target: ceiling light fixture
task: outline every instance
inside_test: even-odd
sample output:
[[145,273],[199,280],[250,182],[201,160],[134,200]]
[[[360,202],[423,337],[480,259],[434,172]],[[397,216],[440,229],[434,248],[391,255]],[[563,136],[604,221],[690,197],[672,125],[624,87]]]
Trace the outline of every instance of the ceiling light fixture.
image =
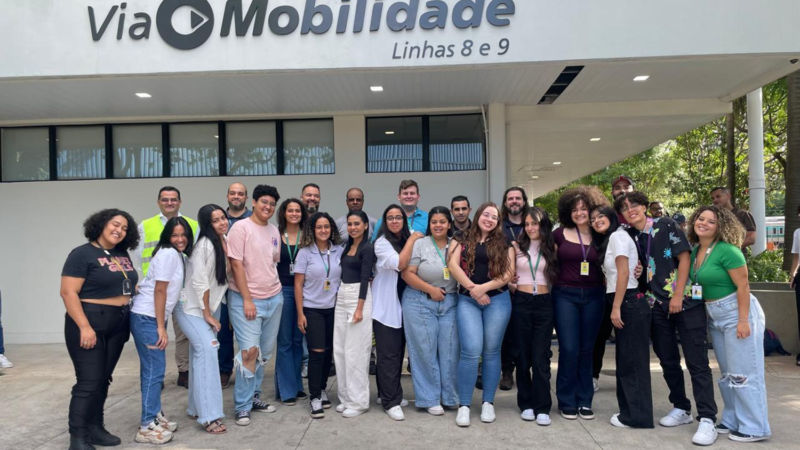
[[371,86],[370,89],[373,92],[383,92],[384,89],[383,86]]
[[593,142],[597,142],[601,141],[601,138],[597,137],[593,138],[591,138],[590,141]]
[[553,162],[553,165],[560,165],[563,163],[559,161],[557,162]]
[[534,176],[529,177],[531,178],[531,180],[535,180],[539,179],[539,176],[534,175]]
[[388,135],[393,135],[396,133],[393,131],[386,131],[385,134]]
[[136,93],[135,95],[140,98],[150,98],[153,96],[148,93]]
[[217,139],[220,137],[218,135],[214,135],[214,138]]
[[642,82],[646,81],[651,77],[648,75],[639,75],[641,76],[636,76],[633,80],[633,81],[638,82]]

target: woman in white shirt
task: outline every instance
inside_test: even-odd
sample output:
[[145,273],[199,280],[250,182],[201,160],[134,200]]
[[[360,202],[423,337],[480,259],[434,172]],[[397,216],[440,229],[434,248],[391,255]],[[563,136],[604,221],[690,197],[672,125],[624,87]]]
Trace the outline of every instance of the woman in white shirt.
[[650,352],[649,347],[651,319],[651,312],[648,301],[638,290],[638,283],[635,274],[639,258],[637,246],[626,230],[620,226],[616,212],[611,207],[603,206],[591,210],[590,221],[593,231],[593,243],[599,255],[606,281],[607,303],[612,303],[611,321],[616,330],[616,390],[620,412],[612,416],[611,421],[612,425],[624,428],[653,428],[653,409],[650,370]]
[[192,230],[188,222],[182,217],[173,217],[167,221],[154,252],[146,278],[138,287],[138,294],[132,299],[131,318],[131,330],[140,360],[140,379],[142,399],[141,427],[135,437],[135,441],[141,443],[162,444],[172,440],[173,432],[177,430],[177,423],[168,421],[162,410],[161,390],[166,368],[166,357],[165,353],[169,340],[166,329],[167,319],[179,301],[187,301],[186,286],[189,281],[186,276],[190,262],[186,260],[186,256],[191,256],[193,244]]
[[410,260],[414,244],[423,235],[418,232],[410,235],[407,216],[400,206],[393,204],[386,209],[382,217],[381,226],[377,232],[375,241],[376,271],[372,286],[373,294],[373,330],[375,337],[377,360],[376,382],[378,386],[378,397],[387,414],[394,420],[405,420],[401,406],[408,405],[403,398],[402,386],[400,382],[405,342],[402,320],[402,308],[399,300],[406,285],[402,280],[398,280],[398,274],[407,267]]
[[211,434],[224,434],[228,429],[218,420],[224,417],[222,391],[218,366],[218,356],[219,342],[216,336],[220,329],[219,319],[221,302],[228,285],[228,271],[226,235],[228,228],[228,220],[224,209],[217,205],[211,204],[203,207],[198,211],[199,236],[188,266],[187,279],[191,280],[186,301],[181,301],[174,311],[179,326],[190,341],[189,361],[191,365],[187,414],[195,419]]

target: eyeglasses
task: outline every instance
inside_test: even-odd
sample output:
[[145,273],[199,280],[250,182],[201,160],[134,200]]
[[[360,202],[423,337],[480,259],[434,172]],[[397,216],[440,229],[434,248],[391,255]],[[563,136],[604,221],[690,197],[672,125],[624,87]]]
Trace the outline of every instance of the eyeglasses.
[[596,215],[590,218],[590,223],[593,223],[600,219],[605,218],[607,217],[603,214],[596,214]]
[[487,218],[491,220],[496,221],[498,220],[498,217],[488,212],[484,212],[481,216],[485,218]]
[[387,222],[402,222],[403,220],[403,216],[387,216]]
[[620,212],[623,213],[627,212],[629,209],[633,208],[637,208],[641,206],[637,203],[630,202],[626,205],[624,205],[620,208]]
[[275,202],[259,202],[260,204],[268,207],[273,209],[276,207],[277,203]]

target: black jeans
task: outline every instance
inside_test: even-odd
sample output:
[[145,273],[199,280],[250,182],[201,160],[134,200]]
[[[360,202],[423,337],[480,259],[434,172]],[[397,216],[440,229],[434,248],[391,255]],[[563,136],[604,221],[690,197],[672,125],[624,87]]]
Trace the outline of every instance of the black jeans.
[[598,379],[602,368],[606,348],[606,344],[614,328],[610,318],[612,310],[614,294],[607,294],[606,298],[605,307],[602,320],[595,343],[593,351],[593,378]]
[[662,304],[656,303],[652,309],[652,328],[651,333],[654,350],[660,361],[664,378],[670,391],[669,400],[675,407],[691,412],[691,403],[686,394],[683,372],[676,334],[676,329],[680,336],[681,344],[685,361],[690,374],[694,398],[697,405],[697,419],[706,418],[716,422],[717,406],[714,397],[712,374],[709,364],[707,344],[707,318],[705,308],[701,305],[671,316],[667,309],[669,300],[665,299]]
[[373,331],[375,339],[377,359],[376,364],[376,379],[378,391],[378,395],[385,411],[400,404],[403,398],[403,391],[401,383],[401,375],[405,343],[404,328],[392,328],[384,325],[377,320],[373,320]]
[[93,349],[81,349],[80,328],[67,313],[65,321],[65,339],[67,348],[75,370],[77,381],[73,387],[68,418],[70,436],[88,436],[88,425],[102,425],[104,420],[104,405],[114,370],[118,362],[124,346],[130,336],[129,306],[121,307],[82,303],[84,313],[97,337],[97,343]]
[[517,366],[516,377],[518,390],[517,395],[517,402],[520,410],[533,409],[535,414],[549,414],[552,406],[550,391],[551,370],[550,366],[553,353],[551,347],[554,325],[552,299],[550,294],[535,295],[516,291],[512,301],[511,328],[514,328],[513,336],[517,339],[514,346]]
[[[800,280],[797,280],[795,283],[796,303],[798,320],[798,329],[800,332]],[[799,361],[800,359],[800,355],[799,353],[797,357]]]
[[[649,345],[651,329],[651,309],[646,298],[635,289],[628,289],[625,294],[621,308],[622,329],[616,329],[617,340],[616,345],[616,393],[620,412],[618,418],[623,424],[636,428],[654,428],[650,367],[650,352]],[[613,305],[614,293],[606,295]]]
[[[307,319],[306,336],[309,351],[308,374],[308,386],[310,399],[321,399],[321,392],[326,389],[332,362],[334,323],[334,314],[335,308],[321,309],[304,307],[303,312]],[[313,351],[324,348],[323,352]]]

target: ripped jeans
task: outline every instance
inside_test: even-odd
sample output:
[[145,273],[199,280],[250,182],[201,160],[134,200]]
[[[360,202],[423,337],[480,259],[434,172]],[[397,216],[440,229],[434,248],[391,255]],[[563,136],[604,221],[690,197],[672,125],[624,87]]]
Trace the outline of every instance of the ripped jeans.
[[[187,337],[190,345],[189,352],[189,397],[187,411],[188,416],[197,416],[197,422],[204,425],[210,422],[224,417],[222,391],[219,371],[218,352],[220,345],[215,332],[207,322],[201,317],[184,313],[182,304],[178,304],[173,313],[179,326]],[[219,316],[219,308],[214,316]]]
[[750,296],[749,324],[751,333],[749,337],[742,339],[737,339],[737,329],[739,314],[736,292],[717,301],[705,303],[709,319],[708,325],[722,377],[718,384],[724,404],[721,422],[730,429],[743,434],[758,436],[771,436],[771,431],[768,421],[767,398],[765,382],[764,353],[763,340],[765,329],[765,315],[754,295]]
[[[256,309],[256,319],[248,320],[245,316],[243,298],[240,293],[230,289],[228,293],[228,304],[230,319],[240,351],[234,358],[234,370],[238,373],[234,389],[235,411],[251,411],[254,394],[260,394],[264,373],[264,367],[272,356],[275,349],[284,300],[281,292],[272,297],[265,299],[253,299]],[[255,365],[255,373],[248,369],[243,362],[242,350],[259,349]]]

